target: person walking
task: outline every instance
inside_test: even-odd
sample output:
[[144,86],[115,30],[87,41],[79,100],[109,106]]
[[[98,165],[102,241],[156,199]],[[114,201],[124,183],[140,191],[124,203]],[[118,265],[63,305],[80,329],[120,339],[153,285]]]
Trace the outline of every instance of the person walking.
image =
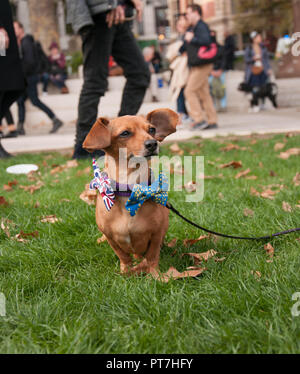
[[235,50],[236,48],[234,34],[233,36],[230,32],[226,31],[225,34],[224,48],[225,62],[225,71],[232,70],[234,70]]
[[[206,23],[202,20],[202,8],[199,4],[188,5],[186,17],[191,26],[185,34],[185,42],[180,51],[182,53],[187,51],[188,59],[188,64],[190,68],[188,80],[184,93],[186,99],[188,103],[188,109],[190,117],[194,120],[195,124],[192,128],[194,130],[199,130],[214,129],[218,127],[217,122],[217,115],[209,89],[209,77],[213,69],[213,63],[202,61],[201,65],[198,64],[198,58],[195,59],[195,50],[197,55],[200,47],[209,47],[212,41],[209,28]],[[207,118],[205,120],[205,114]]]
[[184,36],[188,26],[187,21],[184,15],[181,15],[178,19],[176,23],[176,31],[178,32],[178,36],[177,40],[172,43],[168,48],[166,55],[166,57],[170,64],[170,68],[172,72],[172,75],[170,83],[170,91],[173,102],[176,102],[177,106],[177,113],[180,115],[181,123],[176,129],[183,129],[192,122],[190,118],[189,118],[185,102],[184,90],[187,83],[189,72],[188,66],[187,57],[186,53],[180,55],[179,51],[183,44],[184,40]]
[[259,100],[261,88],[265,86],[272,72],[269,60],[269,54],[267,48],[263,45],[262,40],[261,34],[254,30],[250,35],[251,40],[252,44],[246,48],[245,53],[245,61],[246,65],[245,74],[245,83],[248,84],[251,89],[252,94],[251,107],[250,111],[256,113],[260,111]]
[[132,19],[134,7],[136,9],[138,18],[141,22],[142,10],[142,0],[96,0],[92,1],[84,0],[67,0],[68,22],[72,24],[73,30],[81,35],[84,63],[83,73],[84,81],[79,100],[75,144],[73,158],[77,159],[89,157],[88,153],[81,147],[86,136],[97,117],[99,101],[108,88],[108,71],[109,59],[112,55],[117,64],[123,68],[126,79],[126,83],[124,88],[119,116],[130,115],[136,115],[143,101],[146,90],[150,82],[150,72],[132,32],[130,23],[125,21],[125,17]]
[[25,135],[24,125],[25,119],[25,102],[28,96],[33,105],[37,107],[41,110],[52,120],[53,126],[50,133],[55,133],[63,124],[61,120],[57,118],[52,110],[42,102],[39,100],[38,95],[37,85],[39,81],[37,51],[36,53],[35,41],[31,35],[25,35],[23,26],[20,22],[16,21],[14,23],[14,27],[19,47],[23,70],[26,79],[27,85],[26,89],[22,96],[19,98],[18,103],[19,120],[17,130],[20,135]]
[[[19,96],[25,88],[25,83],[20,60],[16,38],[13,27],[11,7],[8,0],[1,0],[0,5],[0,80],[0,123],[12,104]],[[5,150],[1,144],[1,138],[0,141],[0,158],[10,157],[9,153]],[[4,45],[1,45],[1,41],[5,41]]]

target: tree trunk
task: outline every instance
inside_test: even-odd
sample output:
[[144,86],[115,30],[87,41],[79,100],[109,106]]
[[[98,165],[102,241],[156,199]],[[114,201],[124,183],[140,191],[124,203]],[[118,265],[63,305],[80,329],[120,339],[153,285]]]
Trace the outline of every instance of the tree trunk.
[[59,43],[59,38],[57,17],[56,10],[56,4],[55,0],[28,0],[30,21],[31,25],[31,30],[33,35],[35,39],[40,41],[47,54],[50,43],[54,41]]

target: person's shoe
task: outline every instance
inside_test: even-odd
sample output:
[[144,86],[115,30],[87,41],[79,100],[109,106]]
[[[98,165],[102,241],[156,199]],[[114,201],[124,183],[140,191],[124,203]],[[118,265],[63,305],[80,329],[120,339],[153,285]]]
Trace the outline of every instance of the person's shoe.
[[253,113],[259,113],[260,111],[260,107],[258,106],[254,106],[253,109]]
[[51,131],[48,133],[52,134],[57,132],[59,128],[63,126],[63,122],[56,117],[53,120],[53,127]]
[[19,122],[17,126],[17,129],[18,135],[25,135],[24,124],[25,123]]
[[44,97],[48,96],[48,92],[47,91],[43,91],[42,94],[43,98]]
[[18,135],[19,135],[17,130],[12,130],[14,131],[9,131],[5,136],[4,134],[3,138],[11,138],[18,137]]
[[202,121],[202,122],[197,123],[194,125],[193,125],[191,129],[194,131],[202,130],[206,129],[209,125],[206,121]]
[[0,141],[0,158],[7,158],[12,156],[2,147],[1,142]]
[[68,94],[69,93],[69,89],[65,86],[61,88],[61,93],[64,94]]
[[215,123],[216,124],[210,124],[205,128],[202,130],[208,130],[217,129],[218,127],[219,126]]
[[156,103],[159,102],[159,101],[156,96],[153,96],[152,98],[152,102]]

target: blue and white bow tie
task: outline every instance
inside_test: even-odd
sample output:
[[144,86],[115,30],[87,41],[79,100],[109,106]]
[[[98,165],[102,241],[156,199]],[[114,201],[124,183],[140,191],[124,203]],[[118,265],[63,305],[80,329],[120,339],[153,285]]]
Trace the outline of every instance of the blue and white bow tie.
[[125,207],[129,212],[131,216],[135,216],[136,212],[142,205],[146,200],[151,200],[161,205],[166,206],[168,198],[168,180],[165,174],[161,172],[158,179],[153,183],[149,186],[141,184],[135,184],[132,191],[131,195],[125,205]]

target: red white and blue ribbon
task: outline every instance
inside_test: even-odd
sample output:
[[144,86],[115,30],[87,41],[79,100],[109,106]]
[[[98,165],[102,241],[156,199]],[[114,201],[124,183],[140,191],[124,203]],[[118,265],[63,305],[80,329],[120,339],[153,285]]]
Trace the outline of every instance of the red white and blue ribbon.
[[95,159],[93,159],[93,165],[94,179],[91,181],[89,189],[94,190],[98,189],[98,190],[101,195],[103,199],[103,201],[107,210],[110,211],[112,207],[114,204],[115,199],[115,195],[113,190],[111,186],[110,180],[105,172],[101,172],[99,168]]

